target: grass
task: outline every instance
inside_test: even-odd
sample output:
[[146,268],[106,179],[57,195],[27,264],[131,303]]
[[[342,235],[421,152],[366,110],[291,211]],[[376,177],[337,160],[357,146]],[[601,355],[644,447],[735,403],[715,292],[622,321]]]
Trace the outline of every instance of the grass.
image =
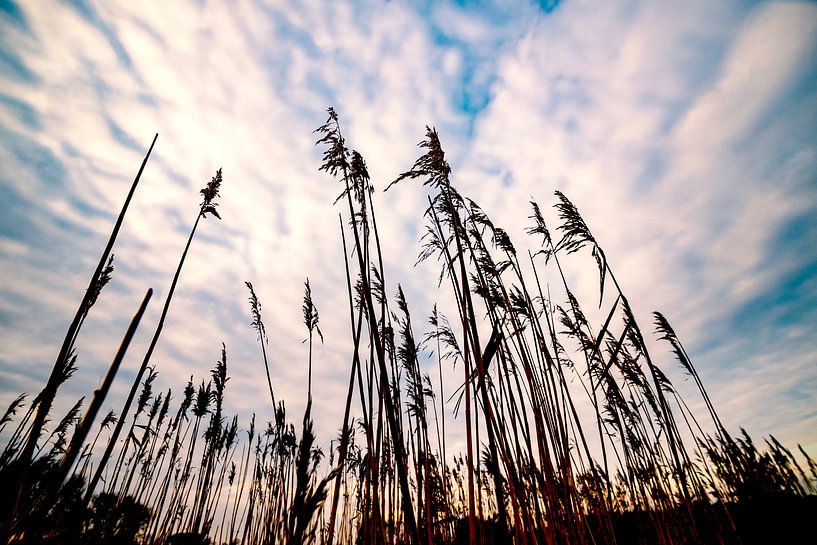
[[[258,426],[254,417],[245,430],[223,410],[229,382],[228,351],[224,344],[208,378],[190,379],[180,395],[152,390],[159,369],[151,361],[200,220],[216,212],[223,174],[220,169],[201,192],[202,199],[151,341],[119,417],[110,413],[97,425],[96,418],[151,295],[149,290],[132,320],[101,387],[95,391],[83,418],[80,399],[48,434],[46,427],[54,398],[77,364],[72,348],[87,314],[114,272],[111,252],[118,229],[151,151],[146,156],[44,388],[34,399],[22,393],[0,418],[0,430],[15,428],[0,456],[0,494],[3,538],[10,543],[172,543],[475,544],[751,543],[807,530],[803,518],[815,512],[817,465],[800,447],[806,466],[772,436],[760,447],[744,432],[731,434],[722,422],[683,344],[665,316],[654,313],[654,334],[637,321],[606,254],[574,204],[562,192],[555,195],[556,228],[550,229],[538,204],[532,201],[529,233],[538,247],[522,252],[477,204],[458,192],[438,134],[430,127],[420,145],[422,155],[386,189],[412,192],[409,181],[421,182],[429,193],[421,260],[433,258],[440,264],[441,307],[454,309],[450,320],[435,308],[427,322],[414,319],[404,289],[387,284],[371,184],[363,157],[347,146],[337,114],[330,108],[327,121],[316,130],[324,153],[320,169],[341,183],[339,225],[344,254],[352,357],[340,435],[325,454],[318,445],[312,422],[313,344],[315,333],[322,342],[318,309],[307,278],[302,309],[306,335],[307,405],[298,427],[289,420],[283,400],[276,400],[260,300],[250,281],[248,318],[259,342],[275,421]],[[598,298],[587,306],[575,296],[563,266],[581,259],[598,271]],[[696,415],[669,379],[661,353],[670,354],[696,385],[707,412]],[[757,530],[759,514],[784,503],[774,535]],[[465,453],[452,453],[447,433],[464,428]],[[462,382],[444,384],[447,366],[454,366]],[[108,437],[102,454],[96,447],[101,437]],[[457,418],[445,422],[452,405]]]

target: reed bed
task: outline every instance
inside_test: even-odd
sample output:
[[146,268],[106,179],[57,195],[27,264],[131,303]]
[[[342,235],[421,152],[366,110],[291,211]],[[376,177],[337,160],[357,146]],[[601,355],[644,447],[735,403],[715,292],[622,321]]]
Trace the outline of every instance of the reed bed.
[[[348,380],[341,431],[324,453],[314,432],[312,406],[314,342],[323,341],[318,308],[306,279],[302,310],[306,336],[307,403],[304,415],[292,418],[275,392],[260,296],[248,281],[248,324],[256,333],[275,417],[273,422],[242,424],[223,410],[229,382],[228,348],[223,345],[208,377],[190,379],[179,393],[153,391],[158,369],[151,361],[200,220],[217,214],[221,169],[201,191],[202,199],[146,355],[120,412],[96,419],[152,293],[148,290],[99,389],[92,393],[82,418],[83,398],[51,427],[49,419],[55,395],[77,366],[74,345],[85,319],[114,273],[112,247],[153,145],[147,153],[43,390],[33,398],[21,393],[0,420],[9,439],[0,453],[2,536],[7,543],[404,544],[626,544],[749,543],[752,509],[772,503],[815,513],[817,465],[801,447],[798,457],[772,436],[758,447],[745,431],[730,432],[722,422],[687,351],[665,316],[656,312],[653,323],[639,323],[606,254],[574,204],[563,193],[555,192],[556,227],[548,225],[538,203],[529,203],[532,250],[518,250],[507,233],[456,188],[437,131],[428,127],[416,162],[385,189],[389,191],[416,191],[411,182],[422,183],[428,195],[420,260],[434,259],[440,266],[441,299],[428,318],[415,319],[401,285],[387,282],[373,199],[374,190],[363,157],[348,146],[333,109],[316,132],[324,155],[319,169],[340,183],[339,242],[343,245],[350,332]],[[597,269],[598,299],[580,302],[563,267],[571,264]],[[695,385],[706,412],[696,415],[668,377],[667,366],[679,366]],[[455,429],[465,437],[464,452],[453,452],[447,439]],[[460,379],[446,385],[452,367]]]

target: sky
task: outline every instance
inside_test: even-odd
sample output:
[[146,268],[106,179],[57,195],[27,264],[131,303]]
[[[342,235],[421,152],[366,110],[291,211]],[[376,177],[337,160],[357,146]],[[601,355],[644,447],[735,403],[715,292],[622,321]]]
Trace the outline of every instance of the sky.
[[[304,281],[309,278],[326,343],[315,345],[315,415],[319,438],[331,437],[340,426],[350,359],[348,312],[338,218],[338,182],[318,169],[322,153],[313,130],[336,108],[348,143],[365,157],[376,189],[378,226],[385,250],[387,294],[405,288],[419,338],[437,299],[436,263],[417,265],[426,195],[416,182],[379,191],[414,163],[426,125],[437,127],[458,188],[507,229],[518,248],[535,248],[539,243],[524,234],[533,197],[555,226],[554,191],[561,190],[576,204],[604,250],[641,323],[649,324],[653,309],[666,314],[688,350],[726,426],[817,451],[817,4],[810,2],[685,1],[315,2],[60,2],[0,0],[0,371],[0,404],[4,407],[19,393],[40,391],[118,211],[154,133],[160,134],[116,244],[114,276],[89,316],[77,344],[78,370],[55,401],[58,415],[97,386],[135,309],[148,286],[156,292],[111,394],[121,401],[143,356],[199,203],[199,189],[222,167],[221,218],[204,219],[193,243],[153,362],[160,373],[154,389],[180,392],[189,377],[206,378],[226,343],[228,359],[227,407],[247,423],[252,412],[267,420],[271,413],[260,350],[250,323],[245,281],[254,282],[270,338],[272,383],[296,422],[306,399],[306,331],[300,315]],[[570,279],[582,292],[598,280],[591,256],[572,260]],[[689,382],[673,371],[693,408],[704,409]],[[661,363],[673,366],[666,350]]]

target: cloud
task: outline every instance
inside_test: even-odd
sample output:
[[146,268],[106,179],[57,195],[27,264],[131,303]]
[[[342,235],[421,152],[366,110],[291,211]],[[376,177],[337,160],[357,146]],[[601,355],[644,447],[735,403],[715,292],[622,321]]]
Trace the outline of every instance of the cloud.
[[[6,279],[0,309],[2,401],[38,390],[132,178],[155,131],[160,135],[115,249],[117,270],[79,340],[80,368],[59,401],[65,409],[96,385],[146,287],[156,291],[116,386],[121,393],[140,362],[198,207],[198,190],[223,166],[222,221],[204,220],[192,245],[155,359],[160,375],[156,388],[180,391],[190,374],[204,378],[226,342],[231,376],[226,402],[246,420],[251,412],[270,418],[261,354],[251,329],[244,279],[255,284],[270,334],[272,381],[292,411],[302,410],[306,385],[306,332],[299,319],[304,279],[310,277],[327,344],[315,347],[321,392],[315,406],[319,437],[335,432],[350,360],[345,279],[335,199],[341,187],[318,169],[322,150],[315,147],[313,129],[325,119],[324,107],[336,106],[349,144],[364,154],[376,188],[381,189],[414,162],[426,123],[438,127],[459,187],[510,232],[519,248],[536,244],[523,235],[531,195],[547,207],[554,189],[564,190],[586,217],[644,325],[652,309],[664,310],[689,345],[716,400],[726,404],[730,426],[753,421],[762,432],[782,425],[792,439],[814,443],[807,403],[813,404],[815,357],[805,340],[814,335],[813,305],[796,305],[795,296],[817,303],[812,283],[817,231],[814,224],[817,96],[808,84],[815,72],[817,16],[813,4],[718,2],[591,4],[575,1],[541,10],[529,3],[500,3],[486,12],[473,5],[435,3],[417,8],[409,2],[231,6],[179,1],[160,8],[109,2],[48,6],[14,4],[3,14],[0,65],[0,172],[3,209],[0,270]],[[413,268],[426,200],[422,189],[407,182],[374,197],[386,261],[387,293],[404,284],[418,331],[438,296],[434,262]],[[594,301],[597,278],[590,256],[580,256],[568,265],[576,290]],[[775,357],[798,382],[773,382]],[[759,399],[773,399],[781,409],[760,414]],[[448,395],[459,381],[459,370],[445,373]],[[791,301],[778,298],[782,285],[791,285]]]
[[[777,385],[762,390],[783,407],[792,396],[772,379],[781,370],[762,363],[773,354],[790,362],[806,385],[813,382],[813,354],[773,342],[789,324],[762,324],[769,310],[752,306],[755,317],[746,317],[748,303],[759,298],[779,304],[780,286],[814,261],[814,251],[792,254],[783,249],[813,237],[812,229],[804,228],[784,241],[778,234],[796,217],[803,228],[813,222],[801,219],[813,209],[814,131],[795,119],[815,117],[815,93],[802,91],[803,72],[812,73],[815,43],[815,11],[811,5],[770,4],[755,8],[729,3],[712,13],[695,2],[672,8],[646,4],[623,8],[611,3],[601,12],[573,2],[538,24],[499,62],[498,81],[492,90],[493,100],[477,121],[473,145],[461,160],[460,183],[503,226],[520,240],[526,214],[520,213],[530,195],[548,205],[552,189],[561,189],[579,206],[644,324],[650,324],[649,310],[664,310],[688,342],[718,398],[726,403],[740,386],[759,408],[760,389],[747,389],[739,368],[747,364],[753,380]],[[586,274],[570,278],[591,301],[597,280],[589,258],[575,264]],[[729,416],[731,426],[757,422],[748,402]],[[812,313],[801,309],[789,319],[805,324]],[[511,183],[499,193],[493,189],[504,181]],[[731,348],[712,353],[713,345]],[[797,410],[808,413],[806,405],[797,403]]]

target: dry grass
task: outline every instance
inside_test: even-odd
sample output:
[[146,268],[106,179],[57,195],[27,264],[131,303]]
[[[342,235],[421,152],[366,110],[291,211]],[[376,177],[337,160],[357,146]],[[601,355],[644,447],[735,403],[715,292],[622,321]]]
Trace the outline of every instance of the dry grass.
[[[249,281],[249,319],[259,341],[275,420],[257,428],[254,416],[245,432],[223,409],[229,380],[227,347],[198,389],[192,376],[177,402],[171,391],[154,393],[151,360],[200,219],[216,212],[222,177],[220,169],[207,185],[147,353],[118,419],[109,413],[89,442],[96,415],[150,296],[150,291],[134,318],[101,389],[96,392],[84,418],[79,419],[81,399],[46,436],[47,417],[60,384],[69,378],[77,362],[71,351],[85,317],[113,272],[110,252],[138,176],[56,361],[52,377],[23,413],[28,397],[18,396],[0,420],[0,431],[17,422],[0,457],[4,537],[22,543],[414,543],[600,544],[605,543],[739,543],[747,540],[747,508],[769,500],[811,502],[817,481],[817,465],[803,452],[808,468],[772,436],[759,449],[745,432],[733,437],[724,426],[687,352],[665,316],[655,313],[656,335],[696,384],[708,413],[696,416],[669,379],[612,271],[608,257],[573,203],[557,191],[555,209],[560,223],[550,230],[539,206],[532,202],[530,234],[541,247],[522,253],[477,204],[456,191],[438,134],[429,127],[416,163],[388,186],[419,179],[430,191],[421,259],[437,258],[448,295],[443,307],[455,309],[450,320],[434,309],[425,331],[418,330],[402,287],[384,283],[384,261],[365,161],[345,142],[337,114],[330,109],[327,121],[316,130],[325,152],[320,169],[341,182],[340,225],[346,270],[352,355],[341,433],[326,457],[316,442],[312,420],[313,334],[323,339],[308,279],[302,308],[307,337],[308,401],[299,431],[288,419],[283,401],[276,403],[261,304]],[[567,281],[561,264],[568,253],[593,258],[586,264],[599,270],[598,303],[603,321],[592,323]],[[465,453],[452,453],[445,444],[452,427],[465,428]],[[454,365],[462,380],[445,386],[443,367]],[[95,444],[114,423],[103,454],[96,453]],[[459,417],[446,423],[445,415],[452,404]],[[582,416],[580,406],[592,406],[592,417]],[[392,191],[412,191],[402,183]]]

